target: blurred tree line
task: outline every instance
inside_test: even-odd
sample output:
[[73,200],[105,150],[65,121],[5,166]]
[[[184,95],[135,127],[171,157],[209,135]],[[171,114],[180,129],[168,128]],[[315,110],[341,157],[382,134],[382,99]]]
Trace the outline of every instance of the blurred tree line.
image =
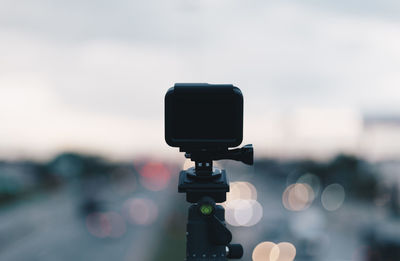
[[[58,155],[52,159],[46,162],[38,162],[26,160],[16,161],[0,161],[0,204],[5,203],[17,198],[30,195],[35,192],[39,191],[56,189],[68,181],[76,179],[105,176],[116,168],[121,167],[122,163],[112,163],[98,156],[86,155],[70,152],[66,152]],[[374,166],[363,160],[354,156],[344,155],[340,155],[327,162],[320,162],[309,160],[282,161],[271,159],[258,159],[255,164],[256,171],[267,172],[266,178],[275,180],[286,179],[290,175],[297,178],[306,173],[310,173],[319,177],[322,186],[334,183],[340,183],[353,197],[367,200],[371,200],[376,196],[378,189],[377,171],[375,170]]]
[[66,183],[72,180],[93,176],[103,176],[109,173],[111,170],[116,168],[120,164],[111,163],[104,159],[96,156],[86,155],[70,152],[66,152],[60,154],[46,162],[40,162],[27,160],[13,161],[0,161],[0,204],[4,204],[22,197],[28,197],[37,192],[49,190],[54,190]]

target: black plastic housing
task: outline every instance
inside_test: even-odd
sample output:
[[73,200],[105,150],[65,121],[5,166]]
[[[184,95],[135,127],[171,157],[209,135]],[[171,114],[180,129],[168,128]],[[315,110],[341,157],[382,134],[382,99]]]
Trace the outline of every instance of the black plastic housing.
[[230,84],[185,83],[178,83],[167,91],[165,98],[165,139],[168,145],[175,147],[179,147],[185,151],[200,149],[224,149],[239,146],[243,138],[243,97],[240,89]]

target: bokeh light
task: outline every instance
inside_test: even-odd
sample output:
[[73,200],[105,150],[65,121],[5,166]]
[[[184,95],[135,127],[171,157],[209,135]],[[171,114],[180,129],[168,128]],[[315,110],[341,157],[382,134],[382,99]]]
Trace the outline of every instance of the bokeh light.
[[230,190],[227,194],[227,198],[226,202],[227,202],[240,199],[245,200],[257,200],[257,193],[256,189],[251,183],[247,182],[232,182],[230,185]]
[[237,200],[229,201],[226,206],[226,221],[230,224],[234,226],[244,226],[251,220],[253,213],[253,211],[251,205],[248,200],[243,200],[239,199]]
[[118,238],[125,234],[126,230],[126,224],[124,218],[119,214],[115,212],[109,212],[105,214],[110,224],[111,229],[110,232],[108,236],[112,238]]
[[109,237],[114,238],[118,238],[125,234],[126,230],[126,225],[125,221],[122,216],[115,212],[108,212],[104,213],[93,213],[88,215],[86,219],[86,225],[89,232],[94,236],[100,238],[104,238]]
[[303,175],[297,180],[297,183],[308,184],[312,189],[316,198],[317,194],[318,196],[321,189],[321,184],[320,179],[319,177],[315,175],[310,173],[307,173]]
[[292,211],[301,211],[306,209],[310,206],[313,201],[315,197],[314,191],[313,190],[310,185],[303,183],[297,183],[291,185],[287,187],[283,193],[282,198],[282,202],[285,208]]
[[[295,259],[296,253],[296,249],[294,245],[288,242],[282,242],[278,244],[273,248],[278,248],[279,250],[279,254],[277,259],[275,260],[278,261],[292,261]],[[273,253],[272,251],[271,255]]]
[[103,213],[91,213],[93,214],[89,214],[86,218],[86,225],[88,230],[93,236],[101,238],[105,238],[110,232],[110,225],[106,217]]
[[155,222],[158,216],[158,208],[154,201],[144,198],[133,198],[126,201],[123,206],[125,215],[130,222],[130,223],[138,225],[149,225]]
[[259,221],[260,222],[263,216],[263,208],[262,206],[258,201],[254,200],[249,200],[248,202],[250,203],[251,207],[252,214],[250,218],[244,225],[244,226],[248,227],[256,225]]
[[288,242],[282,242],[278,244],[276,244],[273,242],[263,242],[259,244],[258,244],[253,251],[252,256],[252,260],[255,261],[292,261],[295,259],[296,253],[296,249],[293,244],[292,244]]
[[227,195],[227,200],[222,204],[226,210],[225,217],[227,223],[233,226],[252,226],[257,224],[261,219],[263,215],[263,209],[261,205],[257,200],[257,192],[255,187],[251,183],[247,182],[232,182],[230,185],[230,191]]
[[145,164],[145,165],[141,167],[139,172],[141,176],[140,180],[142,185],[146,188],[153,191],[159,191],[166,188],[168,185],[171,178],[171,173],[169,169],[163,163],[157,162],[149,162]]
[[334,211],[340,208],[342,205],[345,199],[345,191],[342,185],[336,183],[334,184],[328,185],[324,190],[321,195],[321,201],[324,208],[329,211]]
[[258,244],[253,251],[252,256],[252,260],[255,261],[272,261],[271,256],[272,249],[276,246],[276,244],[272,242],[263,242],[259,244]]

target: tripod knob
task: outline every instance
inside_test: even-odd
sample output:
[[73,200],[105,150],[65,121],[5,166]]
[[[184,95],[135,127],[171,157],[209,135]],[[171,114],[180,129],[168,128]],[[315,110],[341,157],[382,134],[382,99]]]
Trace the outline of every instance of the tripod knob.
[[242,258],[243,254],[243,249],[242,245],[238,244],[228,244],[227,249],[228,247],[227,256],[230,259],[238,259]]

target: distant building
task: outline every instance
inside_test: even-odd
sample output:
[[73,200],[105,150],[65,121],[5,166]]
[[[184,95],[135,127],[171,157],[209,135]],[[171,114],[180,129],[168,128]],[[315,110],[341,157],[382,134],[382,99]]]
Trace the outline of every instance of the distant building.
[[374,161],[389,160],[400,160],[400,116],[384,115],[386,116],[365,116],[363,120],[363,129],[360,138],[359,155]]

